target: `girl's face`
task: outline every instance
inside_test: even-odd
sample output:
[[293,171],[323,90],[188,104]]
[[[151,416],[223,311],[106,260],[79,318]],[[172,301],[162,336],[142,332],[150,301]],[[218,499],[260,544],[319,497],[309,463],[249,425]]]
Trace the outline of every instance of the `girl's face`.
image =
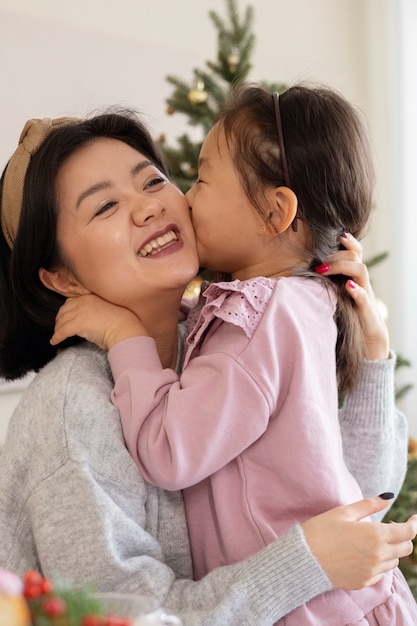
[[201,149],[198,170],[198,180],[186,195],[192,211],[191,216],[196,235],[198,252],[201,266],[214,270],[231,273],[232,277],[243,280],[259,274],[265,258],[264,239],[261,235],[264,222],[245,194],[236,171],[222,129],[216,126],[208,133]]
[[73,154],[63,165],[58,175],[56,187],[59,209],[57,236],[69,273],[86,289],[114,303],[135,310],[135,306],[162,296],[164,291],[182,290],[198,271],[198,261],[193,230],[190,219],[188,203],[182,193],[143,155],[123,142],[108,138],[99,138]]

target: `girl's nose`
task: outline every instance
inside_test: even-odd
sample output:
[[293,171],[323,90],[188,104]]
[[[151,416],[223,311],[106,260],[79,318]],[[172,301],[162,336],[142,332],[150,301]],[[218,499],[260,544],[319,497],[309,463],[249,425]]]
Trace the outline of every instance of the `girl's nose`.
[[192,204],[194,196],[195,190],[194,192],[196,183],[194,183],[190,189],[186,192],[185,196],[188,202],[190,208],[192,208]]

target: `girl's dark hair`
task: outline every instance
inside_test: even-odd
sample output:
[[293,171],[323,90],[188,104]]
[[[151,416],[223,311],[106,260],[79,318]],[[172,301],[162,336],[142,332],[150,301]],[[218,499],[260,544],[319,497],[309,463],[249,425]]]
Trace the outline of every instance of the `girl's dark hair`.
[[[44,287],[38,276],[39,268],[55,269],[60,265],[65,265],[56,236],[58,210],[55,185],[60,168],[70,156],[87,144],[102,137],[120,140],[146,156],[166,175],[166,168],[160,153],[149,133],[133,111],[106,112],[74,124],[54,129],[48,136],[31,159],[25,178],[21,216],[14,246],[11,251],[1,231],[0,238],[0,376],[10,380],[18,378],[32,370],[37,371],[56,355],[57,349],[49,344],[53,332],[56,313],[66,298]],[[78,342],[80,338],[70,338],[59,347]],[[0,205],[1,203],[4,171],[0,183]]]
[[[371,213],[374,182],[374,171],[368,134],[359,112],[343,97],[333,90],[320,86],[297,85],[290,88],[278,97],[290,186],[298,198],[297,220],[302,220],[307,233],[308,244],[304,267],[295,269],[294,273],[310,276],[334,284],[338,299],[336,314],[338,337],[336,351],[339,392],[342,395],[351,388],[356,378],[360,362],[363,358],[363,337],[359,319],[352,300],[345,290],[346,277],[340,276],[325,278],[314,273],[314,267],[323,262],[338,249],[340,234],[345,230],[358,238],[362,237]],[[265,217],[264,191],[271,187],[288,186],[282,166],[273,95],[259,86],[240,84],[231,93],[227,104],[216,120],[224,131],[238,175],[248,198],[261,215]]]

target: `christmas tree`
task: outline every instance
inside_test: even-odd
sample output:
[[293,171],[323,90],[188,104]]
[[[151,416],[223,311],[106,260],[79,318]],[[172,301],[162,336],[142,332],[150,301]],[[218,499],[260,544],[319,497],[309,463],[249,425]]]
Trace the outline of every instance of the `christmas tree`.
[[[196,180],[198,157],[203,139],[212,126],[214,118],[224,103],[233,84],[247,79],[252,66],[250,61],[255,42],[255,37],[252,31],[254,13],[251,5],[246,8],[242,17],[238,14],[236,0],[226,0],[227,22],[213,11],[209,12],[209,16],[217,30],[218,48],[216,62],[207,61],[205,69],[194,69],[192,79],[188,82],[173,76],[168,76],[167,80],[174,88],[172,95],[167,100],[167,112],[171,115],[179,113],[187,116],[189,125],[201,128],[201,139],[194,141],[185,133],[177,139],[178,147],[168,146],[162,135],[158,141],[170,168],[173,179],[183,192],[187,191]],[[286,86],[282,83],[267,83],[262,83],[272,91],[282,91]]]
[[[203,139],[212,126],[215,116],[226,100],[232,86],[236,83],[248,79],[252,67],[251,58],[255,43],[255,37],[252,31],[254,14],[252,6],[247,6],[241,17],[238,13],[236,0],[225,0],[227,19],[223,19],[213,11],[209,12],[209,16],[217,31],[218,50],[216,62],[207,61],[204,69],[194,69],[190,82],[170,75],[166,79],[174,88],[172,95],[167,100],[167,112],[171,115],[179,113],[186,116],[190,126],[201,128],[201,139],[193,141],[187,133],[178,138],[176,147],[168,145],[162,135],[158,141],[167,162],[174,180],[185,194],[196,180],[198,159]],[[408,470],[403,487],[387,517],[390,520],[398,522],[406,521],[408,517],[417,511],[417,440],[411,440]],[[417,598],[417,540],[415,540],[415,550],[411,556],[401,561],[400,566],[404,573],[416,598]],[[262,85],[271,91],[282,92],[286,87],[285,83],[270,83],[261,80]],[[386,259],[389,254],[385,252],[365,261],[369,269]],[[413,384],[406,384],[396,389],[396,399],[400,399],[412,388]],[[401,355],[397,355],[397,369],[410,366],[410,362]],[[190,295],[195,295],[200,283],[190,285]]]

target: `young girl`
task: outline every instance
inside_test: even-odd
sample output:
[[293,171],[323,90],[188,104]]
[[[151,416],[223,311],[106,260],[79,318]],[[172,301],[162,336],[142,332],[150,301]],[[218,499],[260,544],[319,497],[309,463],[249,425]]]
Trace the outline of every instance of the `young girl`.
[[[342,282],[322,278],[312,271],[338,246],[344,228],[358,238],[367,224],[372,204],[373,170],[365,131],[356,112],[342,97],[327,89],[291,87],[280,99],[257,88],[240,89],[204,142],[200,157],[198,182],[189,194],[201,265],[230,274],[232,281],[214,283],[207,288],[189,337],[182,377],[162,367],[154,343],[129,315],[124,315],[124,324],[108,318],[104,340],[115,380],[113,399],[120,410],[128,448],[148,480],[167,489],[183,489],[196,579],[221,564],[234,563],[285,533],[292,525],[335,506],[361,499],[361,490],[345,466],[337,414],[338,392],[345,394],[354,384],[361,356],[362,338]],[[286,625],[315,624],[416,624],[417,607],[399,570],[383,576],[372,589],[348,592],[336,590],[317,597],[285,617]],[[138,251],[145,258],[162,248],[155,238]],[[134,331],[145,336],[120,342]]]

